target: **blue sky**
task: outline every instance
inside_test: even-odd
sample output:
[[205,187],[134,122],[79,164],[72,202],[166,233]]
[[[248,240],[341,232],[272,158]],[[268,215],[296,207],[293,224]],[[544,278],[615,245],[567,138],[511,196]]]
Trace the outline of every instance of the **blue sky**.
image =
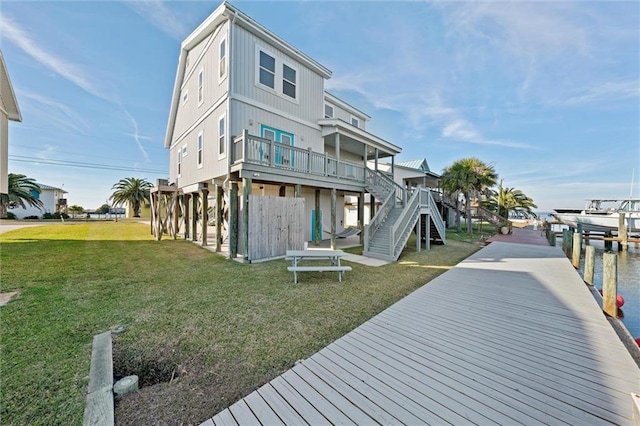
[[[629,196],[635,169],[635,197],[640,193],[640,1],[579,2],[575,1],[505,2],[233,2],[238,8],[333,71],[325,88],[372,116],[368,130],[404,148],[397,161],[425,158],[436,173],[461,157],[475,156],[494,166],[506,186],[519,188],[535,199],[541,212],[558,207],[582,207],[586,198]],[[123,177],[144,177],[151,181],[168,176],[168,152],[163,143],[181,41],[218,6],[219,2],[112,1],[108,2],[2,1],[0,8],[0,43],[24,120],[10,125],[9,172],[22,173],[49,185],[64,186],[70,203],[93,209],[107,201],[113,184]]]

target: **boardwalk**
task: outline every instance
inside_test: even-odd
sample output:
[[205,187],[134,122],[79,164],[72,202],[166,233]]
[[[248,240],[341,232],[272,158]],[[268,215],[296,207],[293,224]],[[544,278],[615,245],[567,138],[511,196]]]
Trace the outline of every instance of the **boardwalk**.
[[640,391],[640,371],[600,311],[587,288],[558,248],[495,242],[285,373],[207,421],[207,425],[246,424],[492,424],[589,424],[633,424],[630,392]]

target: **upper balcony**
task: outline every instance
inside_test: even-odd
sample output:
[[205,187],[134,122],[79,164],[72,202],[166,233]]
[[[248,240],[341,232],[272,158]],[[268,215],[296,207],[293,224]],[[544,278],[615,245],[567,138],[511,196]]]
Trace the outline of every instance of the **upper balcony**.
[[238,173],[240,178],[248,178],[260,180],[339,189],[339,190],[363,192],[366,184],[365,179],[365,163],[356,163],[335,158],[325,153],[320,153],[276,142],[249,134],[246,129],[242,134],[234,138],[232,143],[230,167],[230,173]]

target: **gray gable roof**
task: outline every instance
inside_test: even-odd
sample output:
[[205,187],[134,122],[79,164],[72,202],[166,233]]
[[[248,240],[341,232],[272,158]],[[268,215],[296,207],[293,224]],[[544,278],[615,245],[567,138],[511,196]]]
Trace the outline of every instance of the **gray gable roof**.
[[415,160],[411,160],[397,163],[398,166],[400,166],[413,169],[421,170],[425,172],[429,172],[431,171],[429,167],[426,159],[419,159]]

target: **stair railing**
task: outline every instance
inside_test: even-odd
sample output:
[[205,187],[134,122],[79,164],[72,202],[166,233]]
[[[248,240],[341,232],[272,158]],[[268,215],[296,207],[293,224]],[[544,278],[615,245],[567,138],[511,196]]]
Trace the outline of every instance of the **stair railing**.
[[490,223],[496,226],[510,226],[511,224],[509,220],[487,209],[480,206],[476,206],[478,207],[474,207],[477,216],[488,221]]
[[439,234],[442,241],[444,244],[446,241],[446,228],[443,220],[437,208],[437,206],[431,190],[422,189],[421,194],[421,201],[424,200],[423,203],[429,206],[431,220]]
[[403,247],[409,237],[411,231],[417,220],[417,214],[420,207],[420,193],[423,191],[414,191],[410,199],[405,204],[405,206],[395,223],[390,229],[389,253],[394,259],[398,259],[396,254],[398,247]]
[[370,241],[375,235],[378,230],[394,206],[395,204],[395,191],[391,191],[383,203],[380,209],[379,209],[371,220],[368,225],[365,225],[364,234],[364,252],[368,251]]

